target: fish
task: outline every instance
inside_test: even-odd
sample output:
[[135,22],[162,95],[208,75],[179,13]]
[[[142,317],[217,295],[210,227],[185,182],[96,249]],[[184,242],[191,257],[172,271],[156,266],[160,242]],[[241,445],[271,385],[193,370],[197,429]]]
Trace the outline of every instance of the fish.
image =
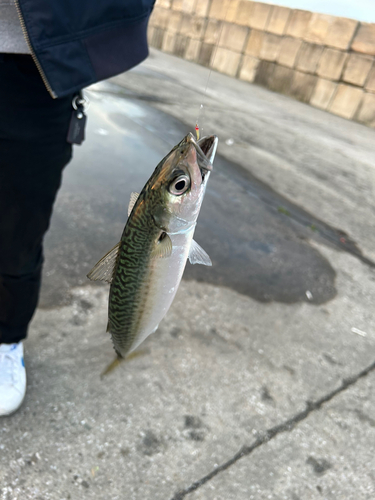
[[197,220],[213,165],[219,139],[214,135],[197,140],[190,132],[162,159],[140,193],[132,193],[128,209],[128,218],[120,240],[93,268],[87,276],[91,281],[102,280],[110,283],[108,307],[108,321],[107,330],[111,337],[118,361],[127,357],[151,334],[157,330],[159,324],[169,310],[177,291],[188,259],[193,264],[213,265],[208,255],[193,238]]

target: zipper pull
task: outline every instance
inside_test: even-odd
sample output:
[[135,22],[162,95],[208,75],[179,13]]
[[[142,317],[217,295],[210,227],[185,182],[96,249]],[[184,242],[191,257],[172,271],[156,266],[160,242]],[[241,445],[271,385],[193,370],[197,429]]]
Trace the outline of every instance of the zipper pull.
[[77,95],[75,95],[72,101],[72,106],[73,110],[71,116],[68,132],[67,138],[67,142],[72,144],[76,144],[81,145],[85,138],[85,128],[87,117],[85,113],[85,109],[87,109],[89,104],[88,98],[81,93],[80,91]]

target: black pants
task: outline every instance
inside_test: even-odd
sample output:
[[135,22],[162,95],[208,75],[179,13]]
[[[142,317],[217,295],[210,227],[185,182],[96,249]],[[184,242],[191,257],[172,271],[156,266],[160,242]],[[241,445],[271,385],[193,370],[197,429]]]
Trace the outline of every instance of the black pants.
[[62,169],[71,160],[72,149],[66,140],[71,110],[72,96],[54,100],[47,91],[31,56],[26,55],[0,54],[0,343],[14,343],[26,338],[28,325],[37,305],[40,286],[43,257],[42,244],[44,235],[48,228],[54,201],[61,183]]

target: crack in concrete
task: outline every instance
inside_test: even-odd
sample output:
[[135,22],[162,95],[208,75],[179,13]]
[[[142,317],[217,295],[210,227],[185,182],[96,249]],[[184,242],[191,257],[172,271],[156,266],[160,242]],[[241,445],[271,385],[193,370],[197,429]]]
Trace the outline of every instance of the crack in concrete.
[[177,492],[170,500],[181,500],[187,495],[195,491],[213,478],[233,465],[242,458],[249,455],[257,448],[267,443],[281,433],[293,430],[297,424],[304,420],[313,412],[318,410],[326,403],[330,401],[339,394],[355,384],[360,379],[368,375],[370,372],[375,371],[375,360],[372,364],[354,376],[344,379],[339,387],[326,395],[315,401],[306,401],[306,409],[297,414],[286,421],[267,430],[260,435],[253,444],[244,446],[230,459],[217,467],[212,471],[186,488]]

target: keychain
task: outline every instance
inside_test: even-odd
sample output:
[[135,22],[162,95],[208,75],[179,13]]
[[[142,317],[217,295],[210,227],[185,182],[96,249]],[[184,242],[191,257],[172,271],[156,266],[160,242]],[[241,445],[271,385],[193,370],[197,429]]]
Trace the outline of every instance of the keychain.
[[68,143],[81,145],[85,138],[85,128],[87,117],[85,111],[89,105],[89,100],[81,91],[75,95],[72,101],[72,105],[73,109],[70,121],[68,133],[67,138]]

